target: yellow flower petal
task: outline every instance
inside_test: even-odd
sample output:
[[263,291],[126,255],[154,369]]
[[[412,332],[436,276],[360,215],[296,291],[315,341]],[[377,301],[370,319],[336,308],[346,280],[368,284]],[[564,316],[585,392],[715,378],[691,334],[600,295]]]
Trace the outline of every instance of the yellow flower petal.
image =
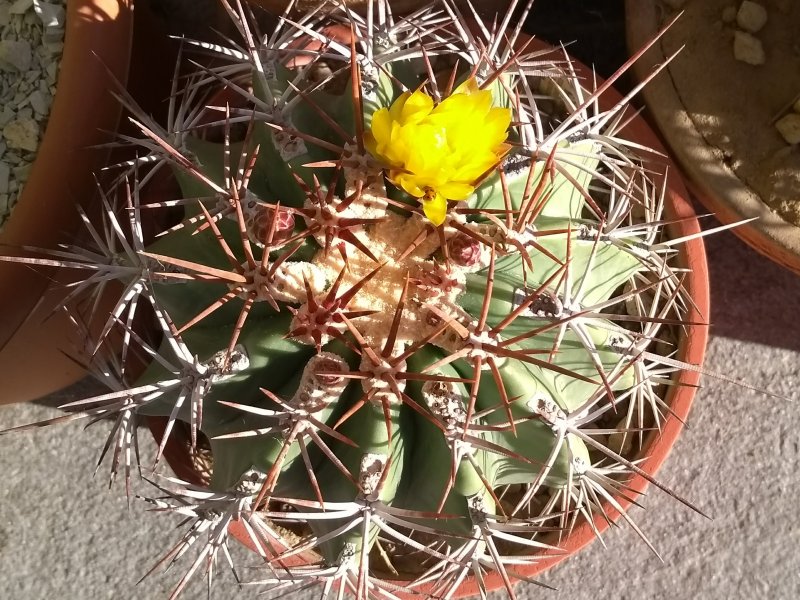
[[415,176],[407,173],[399,172],[390,173],[390,177],[394,183],[400,187],[410,195],[417,198],[423,197],[425,193],[424,189],[417,184],[418,178]]
[[443,223],[446,217],[447,205],[447,201],[441,194],[437,193],[430,199],[422,199],[423,211],[432,224],[437,227]]
[[411,92],[404,92],[394,101],[389,109],[390,115],[393,121],[397,122],[401,122],[401,117],[403,110],[405,104],[411,95]]
[[459,85],[453,92],[453,94],[469,94],[474,93],[480,91],[480,89],[475,78],[474,77],[470,77]]
[[492,93],[488,90],[481,90],[474,79],[468,79],[449,96],[436,104],[432,97],[420,90],[402,93],[388,109],[382,108],[374,113],[370,131],[365,133],[365,148],[387,166],[389,180],[412,196],[421,199],[426,216],[437,226],[445,221],[448,200],[464,200],[470,196],[483,177],[495,167],[511,146],[505,143],[511,119],[511,109],[492,107]]
[[378,151],[378,143],[376,139],[371,131],[364,131],[364,145],[367,151],[374,156],[378,157],[380,154]]
[[410,94],[406,91],[401,97],[403,103],[396,107],[394,103],[390,110],[392,117],[403,125],[413,123],[417,123],[429,115],[434,105],[432,98],[420,90],[418,90]]
[[459,201],[468,198],[474,191],[474,186],[466,183],[452,182],[447,182],[437,188],[437,192],[447,199]]
[[382,108],[373,113],[371,125],[371,133],[378,144],[384,144],[389,141],[392,129],[392,118],[387,108]]

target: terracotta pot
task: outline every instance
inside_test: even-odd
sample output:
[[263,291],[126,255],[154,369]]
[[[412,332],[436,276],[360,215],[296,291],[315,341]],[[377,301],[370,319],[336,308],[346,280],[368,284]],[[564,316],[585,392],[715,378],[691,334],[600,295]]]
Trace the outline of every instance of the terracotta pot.
[[[0,251],[13,253],[16,246],[23,245],[51,248],[86,237],[85,227],[80,223],[77,206],[81,205],[93,221],[101,212],[96,176],[104,166],[131,157],[130,150],[110,150],[95,147],[113,140],[123,110],[120,103],[111,93],[115,80],[127,88],[146,113],[156,116],[165,114],[178,42],[168,38],[165,25],[150,9],[147,2],[139,2],[134,13],[134,0],[68,0],[65,44],[54,101],[49,122],[30,175],[17,206],[0,235]],[[58,310],[69,290],[65,287],[79,275],[66,269],[35,269],[0,261],[0,379],[3,383],[0,404],[31,400],[67,386],[87,374],[75,359],[84,344],[63,311]],[[109,289],[91,325],[93,332],[98,331],[118,297],[118,291]],[[80,306],[70,306],[71,312],[80,312]]]
[[[644,88],[643,94],[650,116],[688,178],[691,191],[721,222],[727,224],[755,218],[754,222],[732,229],[735,234],[763,255],[795,272],[800,274],[800,228],[783,219],[762,202],[758,192],[739,177],[729,165],[722,151],[708,141],[694,123],[681,94],[681,86],[696,85],[695,81],[684,81],[668,66],[666,72],[657,77]],[[643,46],[664,24],[664,12],[661,3],[651,0],[626,0],[626,25],[628,45],[632,52]],[[667,56],[662,44],[658,43],[632,66],[637,79],[645,79]],[[698,52],[690,56],[678,56],[677,60],[702,60],[703,53]],[[745,83],[731,80],[731,92]]]
[[[78,204],[88,208],[97,195],[93,173],[103,167],[108,152],[94,149],[94,145],[109,141],[108,131],[115,131],[122,108],[109,92],[112,76],[124,83],[127,78],[133,26],[132,0],[68,0],[65,42],[55,96],[47,127],[28,180],[11,217],[0,233],[2,246],[30,245],[49,248],[71,240],[79,228]],[[69,322],[61,312],[45,320],[65,295],[65,289],[50,285],[54,281],[64,283],[68,274],[63,272],[35,270],[19,265],[0,262],[0,379],[3,383],[0,404],[29,400],[64,386],[78,379],[84,371],[63,353],[70,347],[67,341],[71,330]]]
[[[671,412],[664,423],[661,433],[653,432],[647,437],[641,468],[650,475],[655,474],[670,452],[689,413],[699,379],[699,373],[684,370],[678,378],[678,385],[670,386],[666,400]],[[706,321],[709,310],[709,286],[705,250],[702,240],[696,239],[681,245],[678,264],[688,270],[684,284],[691,295],[694,303],[685,318],[687,322],[702,323]],[[666,219],[678,221],[669,227],[670,237],[677,238],[698,233],[700,229],[686,189],[678,175],[679,171],[667,157],[660,161],[662,176],[668,170],[670,175],[666,198]],[[518,568],[519,572],[528,577],[534,577],[574,554],[596,539],[596,532],[603,532],[610,526],[598,513],[591,528],[586,522],[577,526],[560,544],[563,553],[545,555],[534,565]],[[685,326],[679,344],[678,359],[698,366],[703,362],[708,336],[707,326],[694,324]],[[174,433],[167,444],[165,458],[179,477],[199,484],[199,477],[192,467],[188,455],[188,435],[182,435]],[[637,116],[631,120],[623,131],[625,137],[665,155],[665,150],[656,135],[642,118]],[[255,551],[242,524],[234,521],[230,527],[230,534]],[[471,576],[462,585],[455,597],[475,596],[479,591],[476,580]],[[150,418],[147,423],[159,443],[163,435],[166,418]],[[499,573],[493,572],[483,579],[488,590],[503,589],[504,585]],[[637,474],[626,484],[634,491],[633,496],[646,490],[648,482]],[[599,102],[601,106],[610,107],[621,99],[621,94],[610,88]],[[585,81],[591,81],[595,76],[592,70],[576,62],[576,73]],[[415,589],[413,594],[395,593],[404,598],[417,598],[431,591],[432,585]],[[604,512],[616,521],[621,515],[606,502]],[[549,48],[545,43],[534,40],[531,45],[532,50]],[[631,501],[624,498],[616,499],[625,510],[631,506]]]

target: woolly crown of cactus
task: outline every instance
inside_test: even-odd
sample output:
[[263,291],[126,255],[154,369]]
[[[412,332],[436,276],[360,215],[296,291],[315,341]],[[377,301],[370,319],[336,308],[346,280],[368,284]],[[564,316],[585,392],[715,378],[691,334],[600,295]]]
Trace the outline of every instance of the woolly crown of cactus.
[[[450,0],[444,0],[403,19],[393,19],[387,2],[376,0],[365,18],[335,4],[279,24],[262,36],[242,5],[226,6],[243,41],[195,45],[216,59],[189,79],[177,77],[166,127],[154,122],[121,93],[141,130],[140,158],[128,164],[122,213],[106,198],[106,227],[91,228],[93,249],[68,248],[39,262],[89,270],[72,294],[99,294],[108,281],[121,281],[125,291],[88,350],[93,371],[113,388],[109,393],[72,403],[73,417],[115,417],[109,439],[113,480],[121,470],[129,486],[136,459],[135,424],[141,415],[167,418],[156,464],[171,438],[185,426],[192,450],[210,449],[211,475],[207,481],[155,480],[165,496],[151,500],[159,509],[189,517],[189,531],[159,564],[170,563],[196,547],[199,553],[174,592],[179,594],[192,574],[227,550],[228,525],[237,520],[265,563],[258,582],[280,591],[312,585],[367,596],[394,597],[402,589],[448,598],[466,578],[498,571],[509,591],[520,567],[557,552],[564,534],[617,504],[631,474],[641,472],[629,452],[665,419],[664,389],[681,363],[667,358],[689,301],[682,287],[682,270],[673,264],[675,242],[663,239],[663,187],[620,133],[627,119],[623,104],[601,111],[592,81],[579,81],[562,51],[530,51],[511,21],[517,2],[496,23],[485,23]],[[139,195],[157,173],[172,170],[183,196],[152,205]],[[178,208],[182,220],[149,243],[142,232],[148,215]],[[131,325],[142,306],[151,306],[162,340],[152,344]],[[132,356],[145,356],[150,366],[137,375]],[[121,332],[122,358],[106,347]]]

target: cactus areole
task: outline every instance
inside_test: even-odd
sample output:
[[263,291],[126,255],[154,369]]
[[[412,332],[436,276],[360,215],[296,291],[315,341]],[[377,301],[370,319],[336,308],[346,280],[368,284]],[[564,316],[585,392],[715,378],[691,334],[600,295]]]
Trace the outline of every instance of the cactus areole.
[[[509,20],[515,5],[498,24],[471,24],[457,2],[440,1],[402,20],[393,20],[387,2],[376,0],[365,18],[336,5],[278,25],[266,36],[255,30],[241,5],[227,6],[243,40],[238,46],[202,46],[219,57],[213,68],[179,82],[166,128],[131,109],[141,129],[142,160],[131,166],[125,213],[132,231],[124,235],[114,212],[109,210],[111,244],[94,237],[105,250],[83,255],[92,266],[86,284],[120,278],[126,290],[93,352],[100,374],[113,381],[114,392],[72,404],[90,415],[114,414],[112,473],[132,471],[131,424],[139,414],[166,420],[156,463],[174,434],[185,430],[191,447],[210,455],[211,475],[201,484],[168,478],[155,482],[166,495],[152,500],[160,510],[189,516],[190,529],[165,562],[198,548],[197,558],[175,591],[226,546],[229,524],[265,559],[254,581],[279,591],[318,585],[320,592],[391,598],[408,592],[447,598],[465,589],[510,584],[561,554],[571,532],[580,528],[600,534],[600,523],[620,514],[648,479],[636,457],[648,448],[649,432],[673,437],[679,426],[664,390],[697,381],[677,351],[680,331],[695,329],[704,300],[691,299],[676,242],[665,235],[663,166],[640,158],[641,145],[621,135],[630,120],[623,103],[598,101],[605,87],[578,75],[562,51],[529,49]],[[162,165],[171,165],[184,196],[146,206],[138,189]],[[126,355],[145,354],[152,362],[137,380],[102,352],[108,331],[122,329]],[[141,235],[142,213],[181,207],[183,220],[147,245]],[[138,306],[151,305],[164,338],[153,348],[127,326]],[[209,83],[223,83],[239,103],[210,99]],[[328,35],[331,25],[344,24],[348,36]],[[682,224],[689,243],[697,233]]]

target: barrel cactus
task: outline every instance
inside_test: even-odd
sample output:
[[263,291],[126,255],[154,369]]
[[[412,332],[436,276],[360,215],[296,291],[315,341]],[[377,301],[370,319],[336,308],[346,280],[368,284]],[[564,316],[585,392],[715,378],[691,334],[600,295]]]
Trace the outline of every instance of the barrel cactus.
[[[153,480],[164,494],[151,500],[159,509],[189,517],[189,529],[162,564],[200,548],[176,595],[198,569],[211,569],[235,522],[265,563],[258,582],[278,590],[318,585],[322,591],[392,597],[404,590],[450,598],[466,578],[497,572],[509,590],[525,566],[558,553],[562,538],[577,525],[618,508],[630,475],[641,472],[634,457],[648,430],[659,430],[670,409],[662,398],[681,362],[670,358],[690,300],[682,286],[682,269],[674,264],[675,243],[664,238],[663,186],[635,143],[624,140],[625,105],[599,108],[600,89],[576,75],[562,51],[530,50],[511,18],[517,3],[500,19],[486,24],[460,3],[442,0],[404,19],[393,19],[388,1],[376,0],[364,18],[335,3],[298,18],[279,18],[273,32],[262,36],[243,5],[225,5],[241,35],[241,43],[194,45],[215,58],[194,76],[177,80],[167,127],[153,122],[126,99],[141,130],[139,158],[126,165],[122,217],[107,200],[107,227],[92,229],[93,249],[66,248],[52,262],[89,271],[74,293],[90,293],[112,280],[122,281],[125,292],[87,351],[95,371],[112,384],[112,392],[67,405],[84,416],[116,416],[109,440],[113,474],[133,469],[137,417],[164,417],[166,425],[155,462],[178,431],[185,431],[189,453],[210,459],[210,473],[204,481]],[[141,199],[149,179],[169,166],[183,196],[154,204]],[[141,231],[148,216],[168,209],[181,211],[181,220],[149,242]],[[150,342],[131,325],[142,306],[151,306],[162,341]],[[122,338],[123,362],[105,347]],[[136,373],[132,356],[145,356],[150,365]]]

